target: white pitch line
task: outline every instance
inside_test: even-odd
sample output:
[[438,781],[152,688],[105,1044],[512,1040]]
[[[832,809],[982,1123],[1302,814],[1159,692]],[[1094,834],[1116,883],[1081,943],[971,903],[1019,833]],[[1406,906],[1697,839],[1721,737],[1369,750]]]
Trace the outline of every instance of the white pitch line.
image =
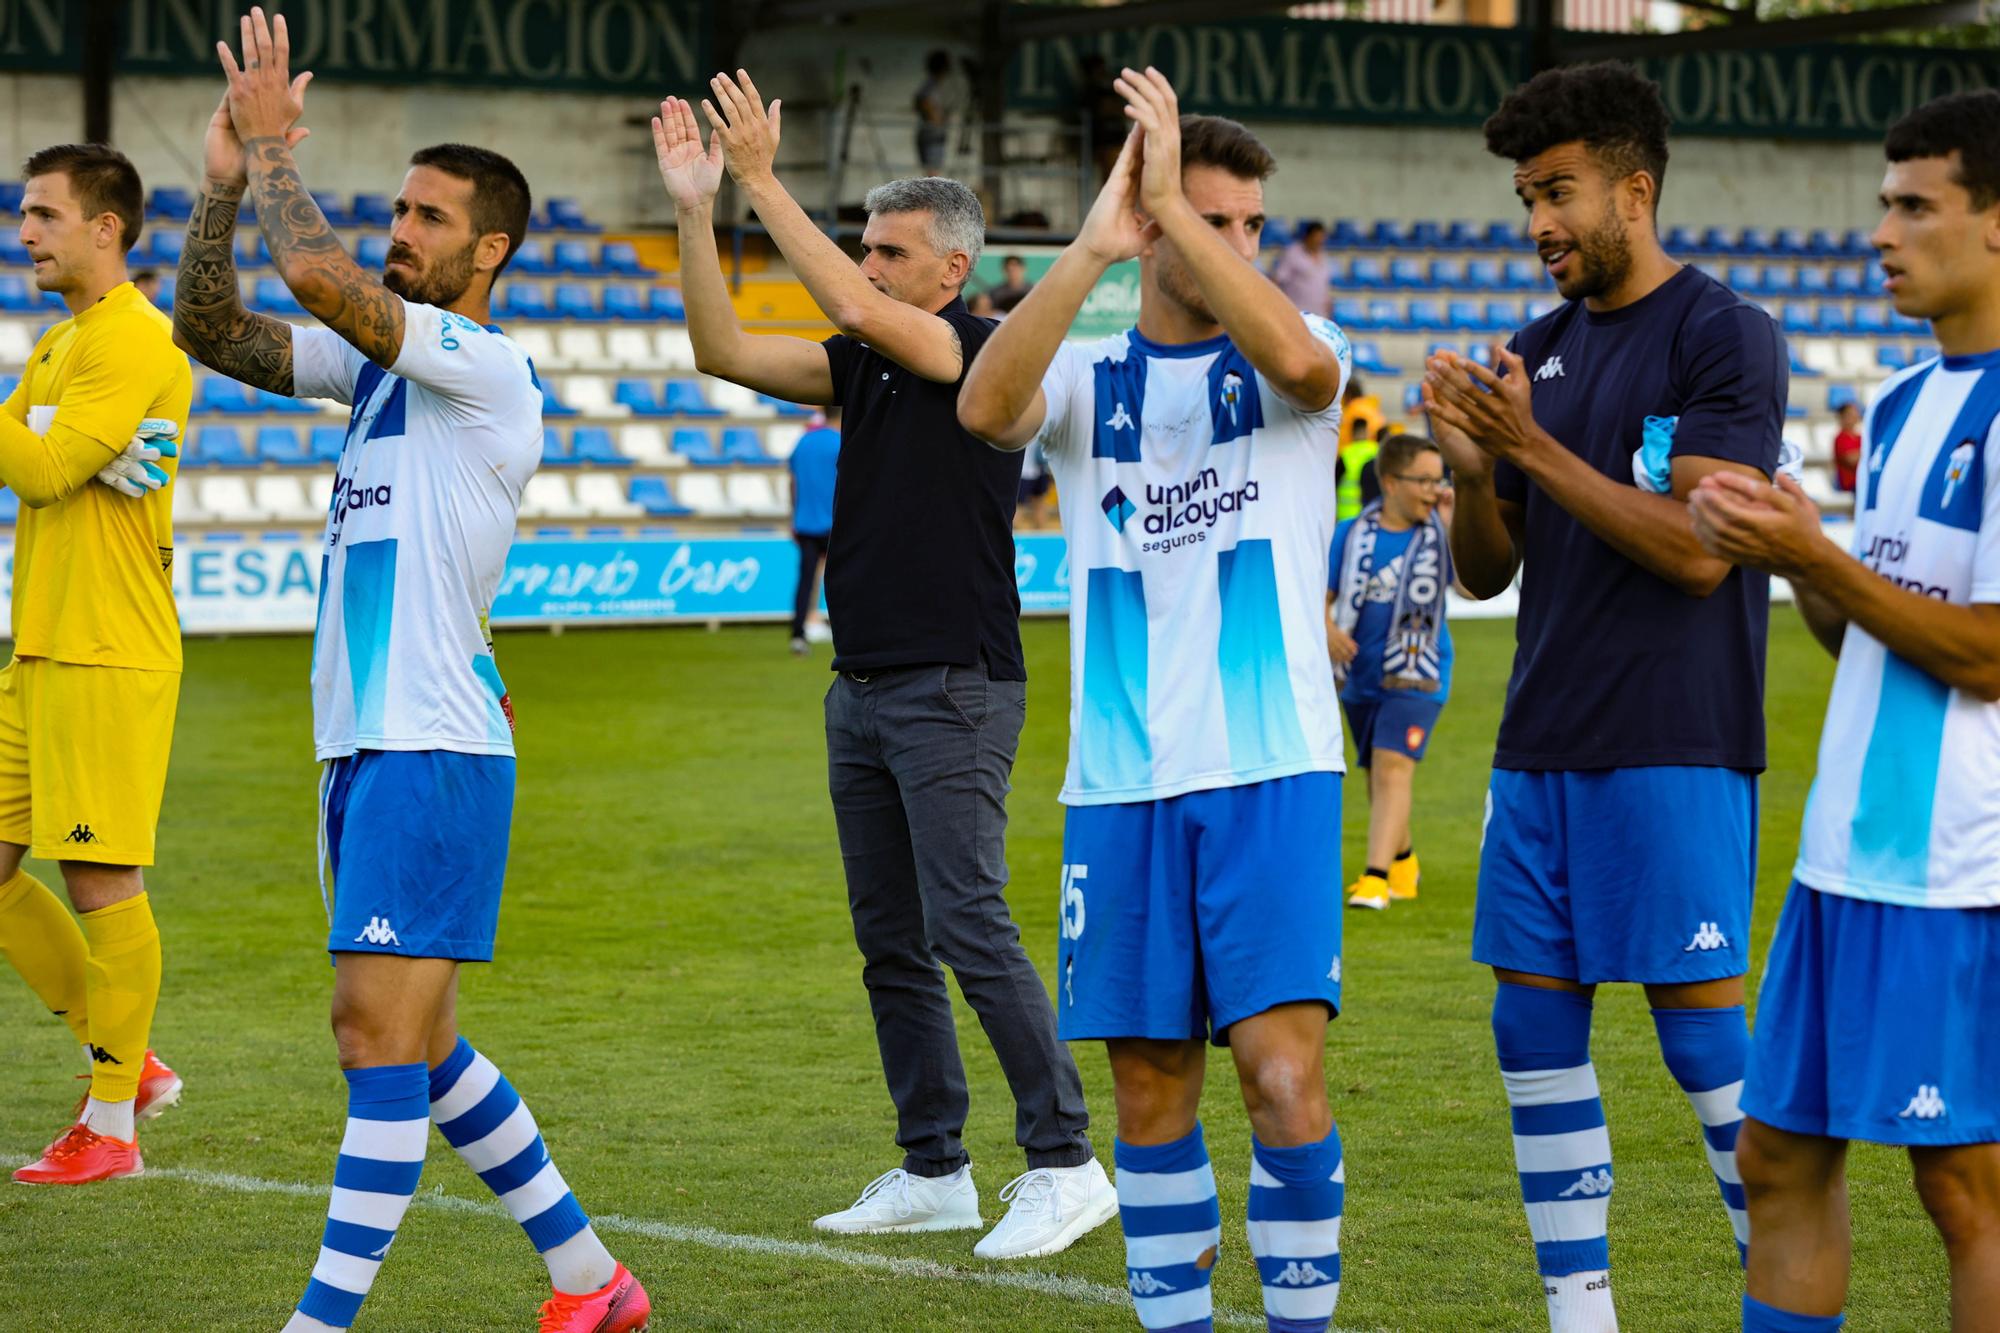
[[[626,1233],[674,1243],[832,1263],[907,1277],[1027,1291],[1081,1304],[1128,1308],[1131,1298],[1124,1288],[1073,1277],[1029,1270],[969,1269],[926,1259],[891,1256],[819,1243],[726,1232],[712,1228],[610,1214],[593,1216],[592,1225],[601,1232]],[[140,1179],[155,1178],[244,1193],[280,1194],[324,1200],[329,1187],[188,1168],[148,1168]],[[500,1205],[437,1193],[419,1192],[413,1199],[414,1206],[507,1217]],[[1263,1316],[1218,1308],[1214,1318],[1218,1327],[1261,1329],[1267,1325]]]

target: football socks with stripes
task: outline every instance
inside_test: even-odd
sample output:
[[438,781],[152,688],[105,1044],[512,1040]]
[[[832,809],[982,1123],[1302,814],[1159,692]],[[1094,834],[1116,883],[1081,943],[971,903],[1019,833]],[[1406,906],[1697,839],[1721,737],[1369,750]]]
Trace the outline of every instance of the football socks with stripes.
[[337,1162],[320,1253],[297,1311],[306,1318],[340,1330],[351,1326],[388,1251],[417,1186],[422,1170],[429,1131],[428,1068],[422,1062],[343,1071],[349,1085],[349,1116]]
[[1337,1304],[1341,1276],[1339,1238],[1344,1198],[1344,1161],[1337,1126],[1321,1142],[1289,1147],[1271,1147],[1253,1138],[1247,1231],[1251,1250],[1259,1270],[1268,1329],[1273,1333],[1327,1333]]
[[1742,1183],[1735,1161],[1735,1144],[1743,1116],[1738,1104],[1749,1052],[1749,1034],[1744,1005],[1702,1009],[1652,1009],[1665,1064],[1686,1095],[1700,1122],[1706,1155],[1718,1185],[1735,1237],[1740,1261],[1747,1262],[1749,1222]]
[[1115,1141],[1116,1186],[1121,1223],[1126,1239],[1128,1285],[1140,1323],[1152,1333],[1210,1333],[1212,1326],[1211,1274],[1219,1252],[1221,1224],[1213,1174],[1199,1123],[1189,1135],[1167,1144],[1144,1146]]

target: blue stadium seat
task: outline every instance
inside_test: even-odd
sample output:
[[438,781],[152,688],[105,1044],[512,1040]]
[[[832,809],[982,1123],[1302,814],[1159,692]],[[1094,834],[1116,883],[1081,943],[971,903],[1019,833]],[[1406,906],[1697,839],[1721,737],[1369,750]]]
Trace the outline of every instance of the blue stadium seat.
[[1523,229],[1519,224],[1502,221],[1495,221],[1487,224],[1482,237],[1482,248],[1494,250],[1505,250],[1522,248],[1527,242]]
[[329,225],[339,227],[352,225],[354,221],[345,201],[338,195],[329,192],[313,191],[312,197]]
[[1762,270],[1760,293],[1768,295],[1781,295],[1793,293],[1797,290],[1796,277],[1789,268],[1781,265],[1765,265]]
[[672,432],[671,447],[674,452],[695,463],[718,463],[722,461],[722,456],[711,433],[706,428],[690,427],[679,427]]
[[772,462],[771,458],[764,448],[760,434],[755,429],[744,427],[729,427],[722,431],[722,454],[728,462],[752,464],[762,464]]
[[272,414],[315,414],[318,409],[299,399],[259,388],[252,390],[253,411]]
[[359,224],[384,227],[392,226],[394,220],[393,204],[387,196],[377,193],[355,193],[349,215]]
[[8,374],[0,375],[0,401],[9,397],[20,384],[21,376],[17,374]]
[[1438,301],[1427,299],[1413,299],[1408,303],[1405,323],[1408,328],[1423,331],[1443,331],[1452,327]]
[[215,413],[232,415],[249,414],[258,410],[245,385],[221,376],[205,376],[198,382],[193,408],[195,415]]
[[1428,285],[1421,263],[1411,259],[1398,258],[1391,260],[1389,267],[1389,285],[1394,288],[1407,289],[1425,289]]
[[268,314],[302,314],[306,311],[282,280],[274,278],[260,278],[255,281],[251,303],[252,309]]
[[1739,248],[1735,238],[1726,228],[1713,226],[1708,228],[1702,233],[1698,246],[1698,252],[1713,255],[1733,256],[1746,253]]
[[543,417],[573,417],[581,414],[579,409],[562,402],[552,381],[540,381],[544,396],[543,407]]
[[660,417],[674,415],[673,409],[661,402],[658,398],[652,382],[638,379],[623,379],[616,382],[614,393],[614,401],[629,408],[633,415],[641,417]]
[[275,265],[267,244],[260,233],[253,232],[243,236],[237,246],[239,268],[270,268]]
[[645,298],[640,288],[631,285],[617,284],[605,286],[602,290],[603,310],[606,318],[634,321],[650,321],[652,317],[646,306]]
[[169,228],[155,228],[151,230],[148,253],[152,261],[158,265],[178,266],[184,247],[185,231]]
[[774,410],[778,416],[786,418],[807,418],[813,416],[816,409],[812,407],[779,399],[759,392],[756,399],[759,403]]
[[606,242],[602,248],[599,266],[601,271],[622,276],[650,276],[653,272],[641,261],[635,246],[628,242]]
[[1368,301],[1365,322],[1360,327],[1367,329],[1400,332],[1409,331],[1414,327],[1405,320],[1402,304],[1384,299]]
[[1791,378],[1796,379],[1814,379],[1822,377],[1822,373],[1806,365],[1801,359],[1796,348],[1788,348],[1789,369]]
[[0,490],[0,525],[12,526],[17,520],[19,505],[18,495],[11,489]]
[[1536,297],[1525,301],[1524,311],[1525,321],[1530,323],[1554,312],[1560,303],[1556,300],[1545,297]]
[[511,271],[522,275],[537,276],[547,275],[553,271],[547,247],[542,241],[530,238],[524,240],[511,259],[509,266]]
[[581,322],[602,322],[606,317],[597,305],[590,287],[575,283],[558,283],[554,292],[554,308],[558,317]]
[[1850,405],[1861,406],[1861,400],[1855,388],[1848,384],[1834,384],[1828,386],[1826,404],[1829,411],[1838,412],[1843,406]]
[[1341,219],[1332,223],[1327,242],[1328,248],[1338,250],[1348,250],[1367,247],[1366,236],[1353,220]]
[[262,461],[287,465],[302,464],[310,461],[308,448],[292,426],[270,425],[259,428],[256,437],[256,453]]
[[545,426],[542,462],[544,466],[559,467],[574,466],[577,462],[570,438],[557,429]]
[[1773,251],[1778,254],[1795,257],[1806,257],[1812,253],[1807,235],[1804,229],[1796,227],[1779,228],[1773,239]]
[[1347,285],[1358,290],[1382,290],[1390,285],[1387,269],[1381,259],[1371,256],[1357,256],[1352,261]]
[[1766,229],[1757,227],[1744,227],[1738,240],[1738,252],[1747,255],[1770,255],[1776,253],[1770,234]]
[[1520,328],[1524,323],[1522,308],[1517,303],[1509,301],[1488,301],[1485,307],[1486,326],[1490,329],[1498,331],[1510,331]]
[[1503,290],[1507,287],[1500,263],[1491,259],[1474,259],[1466,264],[1466,282],[1469,289],[1481,291]]
[[1831,230],[1824,228],[1818,228],[1811,231],[1807,246],[1807,255],[1817,258],[1829,258],[1841,256],[1842,252],[1840,238]]
[[1732,290],[1741,295],[1754,296],[1763,294],[1765,290],[1763,275],[1757,266],[1748,264],[1731,264],[1726,271],[1725,284]]
[[1852,329],[1856,334],[1874,336],[1887,336],[1891,331],[1888,309],[1880,302],[1859,302],[1853,308],[1851,314]]
[[1521,259],[1510,259],[1505,262],[1504,270],[1507,288],[1514,290],[1530,290],[1543,286],[1547,279],[1545,268],[1537,260]]
[[1422,412],[1423,408],[1422,400],[1421,381],[1415,381],[1404,387],[1403,398],[1403,409],[1406,416],[1414,416]]
[[233,426],[203,425],[197,429],[187,460],[198,466],[246,467],[254,466],[256,459],[245,446],[238,430]]
[[1483,331],[1488,325],[1479,304],[1473,301],[1455,300],[1448,303],[1446,318],[1447,325],[1455,331],[1474,332]]
[[1690,228],[1684,225],[1676,225],[1668,229],[1662,241],[1663,246],[1669,253],[1686,257],[1701,253],[1701,245],[1698,235]]
[[1402,373],[1400,367],[1388,364],[1383,359],[1379,344],[1373,340],[1352,342],[1353,365],[1355,369],[1371,374],[1397,376]]
[[1390,220],[1377,220],[1368,232],[1369,243],[1374,247],[1397,249],[1405,248],[1408,243],[1404,230],[1398,223]]
[[171,312],[173,305],[177,282],[173,276],[167,276],[162,278],[159,292],[154,303],[163,312]]
[[546,216],[551,227],[559,229],[588,232],[600,232],[602,227],[588,220],[580,207],[574,200],[559,197],[547,199]]
[[725,416],[724,410],[708,402],[698,381],[682,379],[674,379],[666,382],[665,406],[673,413],[690,416]]
[[1880,345],[1877,350],[1877,363],[1889,371],[1900,371],[1915,363],[1907,349],[1899,345]]
[[1817,325],[1811,308],[1801,304],[1789,302],[1783,305],[1781,322],[1784,332],[1791,334],[1811,334],[1817,332]]
[[1879,263],[1870,263],[1862,267],[1861,278],[1863,291],[1872,296],[1880,296],[1886,294],[1886,274]]
[[0,265],[27,268],[31,262],[27,249],[19,243],[18,234],[10,230],[0,234]]
[[1350,298],[1336,298],[1333,304],[1333,321],[1350,332],[1358,330],[1367,330],[1376,327],[1370,320],[1366,307],[1361,300]]
[[1910,317],[1891,310],[1890,315],[1890,323],[1892,332],[1900,336],[1929,337],[1932,331],[1927,321]]
[[592,276],[600,271],[593,251],[594,247],[575,241],[558,241],[552,246],[551,269],[555,273]]
[[1493,356],[1490,342],[1484,341],[1474,341],[1467,345],[1466,354],[1469,359],[1480,366],[1491,369],[1493,365]]
[[11,214],[17,212],[24,196],[25,183],[17,180],[0,181],[0,212]]
[[1478,227],[1472,223],[1461,219],[1450,222],[1443,235],[1440,243],[1442,248],[1461,250],[1481,249],[1483,242]]
[[364,235],[357,240],[356,259],[360,266],[378,274],[386,263],[390,244],[387,237],[379,235]]
[[1413,248],[1441,248],[1443,241],[1443,230],[1438,222],[1430,220],[1420,220],[1412,223],[1407,234],[1406,244]]
[[1435,259],[1429,265],[1429,283],[1433,288],[1441,290],[1465,290],[1474,284],[1468,282],[1464,262],[1454,259]]
[[1840,264],[1831,269],[1831,290],[1838,295],[1856,296],[1862,295],[1865,290],[1865,281],[1861,269],[1851,264]]
[[651,517],[684,517],[692,514],[693,510],[679,502],[668,487],[665,479],[655,476],[640,476],[632,478],[628,497]]
[[677,322],[685,322],[686,312],[682,294],[678,287],[673,286],[655,285],[650,292],[648,307],[654,318]]
[[154,189],[147,208],[147,217],[185,222],[191,214],[194,196],[186,188],[163,186]]
[[1278,218],[1267,218],[1259,235],[1259,249],[1274,248],[1283,248],[1289,246],[1295,238],[1294,231],[1290,223]]
[[309,448],[311,461],[322,463],[338,463],[344,448],[346,432],[343,427],[332,425],[319,425],[312,428],[310,433]]
[[1823,303],[1818,306],[1816,318],[1816,328],[1819,333],[1831,335],[1846,335],[1852,331],[1846,306],[1841,304]]
[[510,283],[503,297],[504,315],[509,318],[533,320],[544,320],[554,318],[554,313],[550,307],[545,289],[538,283]]
[[1841,249],[1843,254],[1852,257],[1872,259],[1876,253],[1868,238],[1868,233],[1860,229],[1849,229],[1841,237]]
[[1801,265],[1796,274],[1796,290],[1803,296],[1824,297],[1830,294],[1830,280],[1825,269],[1816,265]]
[[18,274],[0,274],[0,309],[18,312],[33,312],[40,304],[39,296],[30,292],[27,281]]
[[573,434],[573,448],[578,461],[602,465],[623,466],[629,461],[617,448],[609,430],[602,427],[579,426]]

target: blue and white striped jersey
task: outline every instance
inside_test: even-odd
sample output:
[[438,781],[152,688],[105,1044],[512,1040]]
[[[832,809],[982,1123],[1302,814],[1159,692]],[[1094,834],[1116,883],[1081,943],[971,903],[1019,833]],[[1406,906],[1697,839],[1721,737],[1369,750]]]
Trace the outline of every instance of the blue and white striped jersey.
[[514,754],[511,721],[486,622],[513,537],[521,492],[541,461],[542,392],[526,353],[498,331],[435,307],[406,301],[404,339],[398,362],[386,373],[330,329],[298,329],[294,335],[295,393],[335,399],[353,407],[327,521],[312,675],[316,756],[321,760],[369,750],[446,750],[477,754]]
[[[1848,625],[1822,735],[1818,774],[1808,800],[1796,877],[1811,887],[1842,895],[1911,906],[1964,908],[2000,905],[2000,707],[1951,688],[1891,652],[1857,625]],[[2000,601],[2000,352],[1928,361],[1888,380],[1867,413],[1853,552],[1870,568],[1903,588],[1956,605]]]
[[[1064,345],[1042,380],[1048,413],[1039,437],[1061,495],[1071,586],[1072,701],[1069,764],[1061,799],[1072,806],[1142,801],[1344,767],[1339,708],[1325,641],[1323,593],[1334,526],[1339,397],[1320,413],[1303,414],[1279,399],[1225,334],[1194,344],[1157,345],[1134,329],[1096,342]],[[1352,363],[1346,339],[1330,321],[1305,315],[1315,334],[1337,351],[1343,388]]]

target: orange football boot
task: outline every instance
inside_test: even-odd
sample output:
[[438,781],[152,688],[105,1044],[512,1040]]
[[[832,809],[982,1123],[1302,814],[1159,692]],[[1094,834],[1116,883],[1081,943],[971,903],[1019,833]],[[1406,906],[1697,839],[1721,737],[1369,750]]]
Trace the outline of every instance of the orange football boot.
[[79,1123],[72,1126],[45,1151],[40,1160],[15,1171],[12,1178],[17,1182],[32,1184],[77,1185],[143,1174],[144,1166],[136,1141],[123,1141],[101,1135]]
[[[151,1119],[178,1102],[184,1087],[183,1081],[175,1072],[160,1061],[153,1050],[147,1049],[133,1111],[136,1120]],[[81,1119],[89,1095],[87,1091],[79,1100],[73,1114]],[[82,1074],[78,1078],[88,1080],[92,1075]]]
[[593,1293],[578,1295],[556,1292],[539,1309],[538,1333],[642,1333],[648,1327],[651,1310],[649,1297],[634,1276],[620,1262],[610,1282]]

